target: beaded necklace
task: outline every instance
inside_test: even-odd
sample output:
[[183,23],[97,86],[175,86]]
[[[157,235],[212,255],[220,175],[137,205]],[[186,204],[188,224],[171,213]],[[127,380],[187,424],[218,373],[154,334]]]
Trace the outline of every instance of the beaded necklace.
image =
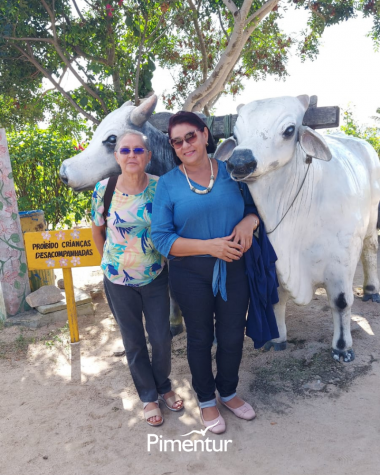
[[187,180],[191,191],[197,194],[208,194],[212,190],[214,183],[215,178],[214,177],[213,171],[212,160],[208,157],[210,165],[211,171],[211,175],[209,184],[205,190],[200,190],[196,188],[191,184],[187,174],[186,168],[185,168],[184,164],[182,164],[185,174]]

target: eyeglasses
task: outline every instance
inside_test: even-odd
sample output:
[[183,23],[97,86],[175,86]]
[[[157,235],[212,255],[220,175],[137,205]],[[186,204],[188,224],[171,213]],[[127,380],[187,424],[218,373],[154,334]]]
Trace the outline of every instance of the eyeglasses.
[[132,152],[131,151],[136,155],[140,155],[144,154],[145,151],[148,151],[145,148],[137,147],[133,149],[131,149],[126,147],[124,148],[119,149],[119,153],[123,155],[128,155]]
[[169,140],[170,145],[175,149],[180,149],[183,145],[184,141],[189,144],[194,144],[192,143],[196,142],[197,138],[196,132],[200,130],[199,129],[195,129],[195,130],[186,134],[183,138],[179,137],[174,138]]

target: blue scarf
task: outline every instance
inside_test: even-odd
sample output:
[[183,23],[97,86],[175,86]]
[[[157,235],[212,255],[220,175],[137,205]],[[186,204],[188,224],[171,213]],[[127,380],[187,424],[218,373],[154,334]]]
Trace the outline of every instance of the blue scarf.
[[279,299],[277,291],[278,283],[275,266],[277,257],[266,233],[265,226],[259,215],[255,205],[246,206],[245,214],[255,213],[260,219],[259,233],[258,238],[254,236],[251,248],[244,254],[246,265],[246,271],[248,276],[250,293],[250,300],[246,325],[246,333],[254,342],[254,348],[261,348],[266,342],[279,337],[279,334],[273,309],[273,305],[278,303]]

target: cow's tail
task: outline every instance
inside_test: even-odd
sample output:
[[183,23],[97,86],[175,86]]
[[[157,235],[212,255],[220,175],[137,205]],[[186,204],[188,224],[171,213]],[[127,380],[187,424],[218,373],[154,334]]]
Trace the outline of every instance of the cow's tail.
[[380,204],[379,202],[378,211],[378,216],[377,225],[377,229],[380,229]]

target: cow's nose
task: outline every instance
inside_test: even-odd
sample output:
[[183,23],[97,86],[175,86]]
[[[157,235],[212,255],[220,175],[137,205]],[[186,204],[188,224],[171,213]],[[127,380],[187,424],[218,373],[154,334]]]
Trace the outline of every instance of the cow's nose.
[[65,165],[62,165],[60,169],[59,176],[62,182],[66,185],[68,185],[68,179],[66,175]]
[[234,151],[232,155],[227,162],[227,169],[230,174],[235,178],[239,179],[243,179],[249,175],[254,172],[257,166],[257,162],[250,149],[240,149]]

